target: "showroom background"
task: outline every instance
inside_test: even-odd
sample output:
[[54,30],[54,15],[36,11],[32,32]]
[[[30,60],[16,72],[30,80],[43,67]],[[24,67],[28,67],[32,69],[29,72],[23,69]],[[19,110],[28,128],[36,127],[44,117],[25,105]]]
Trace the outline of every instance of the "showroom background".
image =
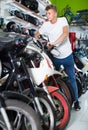
[[[70,8],[71,6],[71,12],[75,15],[76,15],[76,11],[80,10],[84,10],[87,9],[88,11],[88,0],[50,0],[51,2],[57,6],[58,10],[60,16],[62,16],[64,12],[63,11],[64,8],[68,5]],[[76,25],[72,26],[74,25],[70,25],[69,32],[76,32],[76,36],[79,40],[80,36],[84,37],[86,34],[87,32],[88,34],[88,24],[87,26],[81,25],[83,26]],[[0,17],[5,18],[4,20],[6,24],[8,21],[5,19],[8,19],[7,16],[8,18],[10,14],[9,13],[7,9],[10,4],[6,5],[8,4],[6,2],[11,0],[0,0]],[[39,12],[44,12],[39,14],[44,14],[43,17],[45,14],[45,7],[43,6],[44,7],[43,9],[41,4],[41,9],[39,8],[40,9]],[[29,23],[26,23],[26,27],[30,25]],[[13,5],[11,5],[10,8],[14,9]],[[42,2],[46,0],[38,0]],[[23,21],[19,23],[23,23],[22,22],[24,23],[25,22]],[[36,27],[31,25],[32,27],[30,28],[34,27]],[[13,19],[11,18],[10,18],[11,21]],[[16,21],[15,17],[14,20],[15,21]],[[69,16],[66,17],[69,18]]]
[[77,10],[88,9],[88,0],[51,0],[51,2],[57,6],[58,10],[60,15],[62,15],[63,10],[62,12],[63,8],[65,8],[67,4],[68,5],[71,7],[71,10],[74,14]]

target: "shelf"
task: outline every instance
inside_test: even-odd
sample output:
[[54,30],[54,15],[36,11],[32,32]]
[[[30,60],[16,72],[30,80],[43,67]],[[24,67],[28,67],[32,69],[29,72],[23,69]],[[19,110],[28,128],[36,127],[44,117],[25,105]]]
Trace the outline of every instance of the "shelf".
[[36,13],[23,5],[18,2],[14,0],[9,0],[11,1],[6,2],[7,5],[12,7],[13,6],[22,11],[26,13],[31,15],[32,16],[36,17],[37,18],[41,21],[44,22],[45,20],[46,19],[42,16]]
[[30,27],[33,28],[37,28],[38,29],[40,27],[33,25],[35,24],[32,24],[26,21],[15,16],[8,16],[8,18],[7,16],[5,20],[8,21],[13,21],[17,23],[22,26],[30,28]]
[[38,2],[42,5],[46,7],[48,5],[52,3],[48,0],[38,0]]
[[[7,0],[7,2],[4,2],[5,4],[4,8],[2,9],[8,11],[8,13],[10,13],[10,11],[14,11],[13,12],[16,10],[18,10],[18,11],[23,13],[25,16],[27,14],[34,17],[35,19],[36,17],[39,21],[39,24],[37,25],[35,25],[25,20],[18,17],[13,14],[12,16],[5,17],[5,20],[7,24],[9,21],[13,21],[18,24],[24,27],[33,28],[39,29],[44,21],[46,21],[47,17],[46,16],[45,7],[49,4],[48,0],[40,0],[42,1],[38,0],[37,0],[39,4],[38,8],[39,12],[40,13],[37,13],[26,7],[19,2],[18,2],[15,0]],[[9,15],[10,15],[10,14],[6,14]],[[43,1],[43,5],[42,3]],[[41,9],[41,13],[40,11]]]

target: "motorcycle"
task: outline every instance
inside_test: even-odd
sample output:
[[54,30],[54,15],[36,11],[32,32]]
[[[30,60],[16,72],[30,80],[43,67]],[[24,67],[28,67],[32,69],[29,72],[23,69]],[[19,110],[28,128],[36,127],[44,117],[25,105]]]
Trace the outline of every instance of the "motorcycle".
[[82,82],[81,82],[83,85],[83,93],[85,93],[88,87],[88,59],[85,54],[83,50],[84,49],[79,49],[81,48],[77,49],[74,49],[76,50],[72,53],[74,54],[73,57],[74,55],[74,60],[77,67],[81,70],[81,74],[82,76],[80,78]]
[[76,33],[74,32],[70,32],[69,35],[70,40],[72,48],[74,60],[75,61],[75,65],[76,77],[78,77],[79,81],[79,83],[82,89],[81,90],[80,92],[80,86],[79,88],[78,86],[80,93],[79,96],[81,93],[85,93],[87,89],[88,84],[87,80],[87,76],[88,64],[88,59],[86,53],[86,49],[87,47],[86,46],[87,40],[84,40],[83,43],[81,41],[83,40],[78,40],[77,47],[76,44]]
[[[53,86],[48,84],[47,83],[50,75],[48,74],[50,74],[49,71],[50,71],[52,75],[52,73],[51,68],[50,70],[48,66],[47,66],[45,58],[43,60],[43,57],[40,57],[38,53],[38,52],[35,51],[35,48],[33,51],[32,47],[30,50],[29,48],[27,52],[26,50],[26,56],[24,57],[25,61],[26,65],[27,63],[29,73],[30,73],[31,78],[32,78],[34,83],[38,85],[39,87],[44,89],[44,90],[47,94],[47,96],[51,102],[53,106],[54,107],[57,114],[57,119],[56,119],[58,123],[57,123],[56,127],[60,129],[62,129],[66,127],[69,121],[70,115],[70,108],[68,102],[68,100],[66,98],[58,88],[58,87],[55,86],[55,83]],[[59,107],[59,112],[58,110]]]
[[[87,25],[88,21],[87,21],[86,17],[82,17],[83,14],[79,11],[75,14],[77,15],[74,15],[71,11],[71,6],[70,8],[68,4],[63,10],[64,10],[64,12],[63,17],[64,15],[67,19],[69,24],[72,25],[70,24],[75,25]],[[88,10],[86,13],[86,11],[83,12],[85,16],[86,15],[88,14]],[[69,15],[70,17],[71,18],[68,17]]]
[[1,56],[0,54],[1,65],[0,67],[2,71],[0,72],[1,76],[1,88],[0,86],[1,91],[7,90],[16,91],[20,93],[25,95],[29,100],[29,103],[32,107],[40,116],[39,116],[41,124],[40,125],[45,129],[53,130],[55,129],[56,121],[55,113],[54,109],[52,105],[46,96],[46,94],[42,89],[38,89],[38,87],[33,83],[31,78],[29,74],[25,63],[23,58],[21,56],[23,53],[24,48],[26,45],[26,40],[25,36],[19,34],[13,33],[6,33],[4,32],[0,34],[0,48]]

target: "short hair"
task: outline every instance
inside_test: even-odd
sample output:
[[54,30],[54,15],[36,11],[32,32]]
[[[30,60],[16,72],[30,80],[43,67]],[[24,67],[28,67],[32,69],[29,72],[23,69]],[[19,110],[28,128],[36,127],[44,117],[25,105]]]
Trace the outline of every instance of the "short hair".
[[51,9],[55,11],[57,14],[58,11],[56,6],[51,4],[47,6],[46,6],[45,10],[47,11]]

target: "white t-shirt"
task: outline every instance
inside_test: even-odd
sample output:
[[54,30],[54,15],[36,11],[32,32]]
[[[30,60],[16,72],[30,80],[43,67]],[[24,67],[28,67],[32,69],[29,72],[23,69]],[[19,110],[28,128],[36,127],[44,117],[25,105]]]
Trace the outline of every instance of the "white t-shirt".
[[[63,32],[63,28],[64,26],[68,26],[68,23],[65,17],[61,17],[59,18],[58,18],[56,23],[54,24],[53,24],[49,21],[45,22],[41,27],[39,30],[40,35],[41,34],[44,34],[48,36],[49,40],[51,43],[57,40],[59,37]],[[68,56],[72,53],[71,45],[69,39],[69,37],[65,38],[63,42],[57,44],[54,46],[57,46],[58,50],[60,53],[58,57],[59,58],[66,58]]]

